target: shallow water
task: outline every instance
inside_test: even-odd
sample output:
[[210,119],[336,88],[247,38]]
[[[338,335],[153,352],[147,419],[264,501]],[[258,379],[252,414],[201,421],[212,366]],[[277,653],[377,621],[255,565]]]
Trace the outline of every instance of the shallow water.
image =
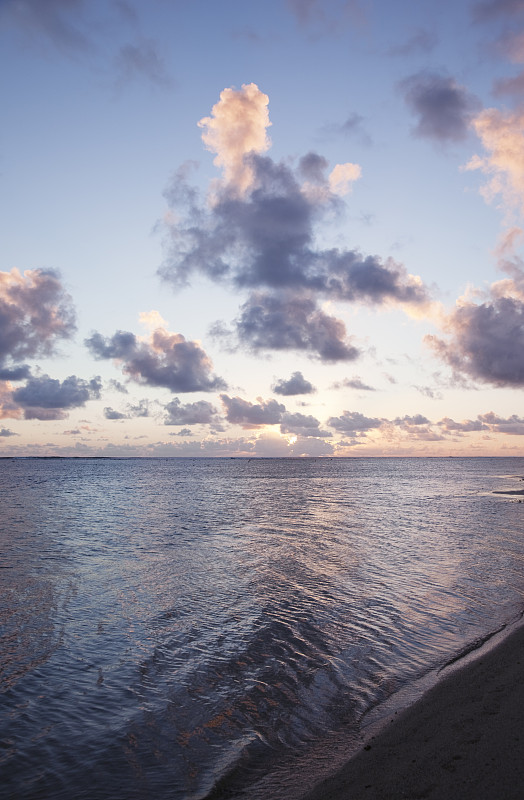
[[299,797],[302,785],[296,779],[327,767],[334,753],[341,753],[363,714],[404,685],[449,660],[463,648],[517,616],[524,605],[524,506],[515,497],[493,494],[496,489],[520,489],[524,459],[0,459],[2,514],[0,534],[0,778],[6,798],[168,798],[243,797],[263,800]]

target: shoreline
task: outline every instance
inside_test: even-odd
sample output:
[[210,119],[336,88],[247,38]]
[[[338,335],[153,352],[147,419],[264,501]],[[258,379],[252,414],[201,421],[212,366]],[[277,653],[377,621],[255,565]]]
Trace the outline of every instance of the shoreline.
[[384,714],[364,727],[361,747],[340,769],[314,786],[303,796],[303,800],[416,800],[423,798],[435,800],[520,800],[524,781],[524,732],[521,727],[524,716],[524,624],[520,621],[503,631],[497,633],[477,650],[441,669],[438,681],[411,704],[401,710],[382,708]]

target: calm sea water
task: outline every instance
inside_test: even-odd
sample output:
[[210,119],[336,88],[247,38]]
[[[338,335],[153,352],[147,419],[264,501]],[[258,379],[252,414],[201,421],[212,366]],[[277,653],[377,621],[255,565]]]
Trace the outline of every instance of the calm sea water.
[[103,459],[0,459],[0,784],[5,798],[50,798],[54,800],[243,798],[271,800],[299,798],[312,776],[328,768],[336,753],[340,756],[364,714],[396,690],[449,660],[464,648],[518,616],[524,606],[524,503],[493,491],[523,487],[524,459]]

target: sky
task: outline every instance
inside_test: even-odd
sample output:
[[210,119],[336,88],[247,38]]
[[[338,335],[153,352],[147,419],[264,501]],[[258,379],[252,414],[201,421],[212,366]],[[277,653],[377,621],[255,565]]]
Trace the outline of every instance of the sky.
[[262,4],[223,0],[0,0],[0,227],[0,456],[524,456],[524,0],[269,0]]

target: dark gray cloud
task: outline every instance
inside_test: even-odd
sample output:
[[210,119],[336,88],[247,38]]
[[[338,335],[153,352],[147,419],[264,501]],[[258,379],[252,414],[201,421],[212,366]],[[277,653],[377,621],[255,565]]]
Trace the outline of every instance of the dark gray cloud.
[[30,375],[31,371],[29,365],[19,365],[21,366],[0,368],[0,381],[18,381],[27,379]]
[[83,406],[88,400],[100,398],[101,380],[97,377],[87,381],[72,375],[62,381],[44,375],[39,377],[31,377],[24,386],[17,389],[12,393],[12,400],[23,410],[25,419],[39,419],[43,420],[58,419],[64,419],[67,415],[65,410]]
[[107,420],[115,420],[150,417],[150,402],[146,399],[144,399],[135,404],[128,403],[125,412],[121,412],[109,407],[104,408],[104,415]]
[[400,86],[407,104],[418,118],[418,122],[414,130],[415,135],[436,140],[441,143],[462,141],[468,136],[471,119],[481,106],[480,101],[452,78],[442,74],[426,72],[420,72],[402,81]]
[[361,391],[376,391],[375,388],[366,384],[361,380],[359,376],[355,376],[352,378],[346,378],[339,382],[334,383],[331,388],[337,390],[345,388],[355,389]]
[[308,381],[304,377],[300,371],[295,371],[289,379],[279,379],[272,387],[272,391],[278,395],[287,396],[291,396],[314,393],[316,390],[314,386]]
[[135,418],[139,417],[141,418],[150,417],[150,401],[146,399],[141,399],[138,403],[134,404],[131,403],[127,405],[129,415]]
[[[169,226],[169,253],[159,273],[175,286],[184,286],[193,273],[201,273],[213,280],[233,283],[237,288],[310,290],[328,299],[363,302],[375,305],[393,302],[421,305],[429,300],[429,291],[400,265],[389,259],[385,264],[375,256],[365,257],[356,250],[319,250],[314,248],[314,226],[320,215],[339,203],[339,198],[329,194],[328,185],[320,183],[324,159],[311,152],[300,162],[296,175],[288,165],[274,163],[270,158],[251,155],[247,157],[255,178],[253,187],[246,197],[233,196],[224,189],[211,209],[205,210],[186,182],[186,174],[178,174],[166,196],[173,205],[182,204],[178,212],[189,212],[186,219]],[[303,192],[297,174],[307,172],[324,190],[320,197]]]
[[384,422],[382,419],[366,417],[361,412],[354,412],[344,411],[342,415],[338,417],[329,417],[327,424],[331,427],[345,435],[356,437],[364,434],[368,431],[381,427]]
[[456,379],[467,375],[474,380],[499,386],[524,386],[524,303],[512,297],[495,297],[489,302],[478,305],[465,303],[454,311],[449,322],[450,339],[446,341],[436,336],[427,336],[426,340],[439,357],[452,367]]
[[318,309],[316,301],[308,294],[253,292],[240,309],[240,315],[235,322],[237,338],[254,350],[300,350],[308,352],[325,362],[349,361],[357,358],[360,352],[348,339],[344,323]]
[[127,419],[128,417],[127,413],[120,412],[110,407],[105,407],[103,412],[106,419],[111,420],[118,420]]
[[402,44],[393,46],[389,49],[388,54],[395,57],[400,56],[404,57],[419,53],[426,54],[434,49],[438,42],[438,38],[435,31],[422,28],[420,28]]
[[19,363],[26,359],[36,357],[45,357],[51,355],[59,341],[70,338],[76,329],[74,308],[71,299],[62,286],[58,273],[52,270],[28,270],[23,276],[16,272],[0,272],[0,373],[2,380],[19,380],[29,377],[29,366]]
[[304,437],[312,437],[325,438],[333,436],[330,432],[320,429],[320,421],[311,415],[306,415],[299,413],[295,413],[285,412],[282,416],[280,429],[283,434],[289,433]]
[[251,429],[265,425],[281,423],[282,417],[286,410],[285,406],[272,399],[267,401],[260,399],[258,403],[252,403],[239,397],[230,397],[225,394],[220,395],[226,414],[226,418],[229,423],[241,425],[244,429]]
[[5,428],[1,428],[0,431],[0,437],[8,437],[20,435]]
[[123,373],[140,384],[167,388],[173,392],[211,391],[227,388],[225,382],[220,378],[212,374],[212,362],[197,342],[188,341],[180,334],[171,333],[159,328],[152,334],[150,342],[139,341],[133,333],[119,330],[110,339],[96,332],[84,342],[92,354],[96,359],[113,359],[121,363]]
[[191,429],[187,428],[182,428],[182,429],[174,433],[170,433],[169,436],[189,437],[193,435]]
[[109,387],[120,393],[124,394],[128,394],[128,390],[125,385],[124,385],[120,382],[114,379],[110,379],[109,382]]
[[197,401],[192,403],[182,404],[178,398],[174,398],[165,408],[167,415],[164,421],[164,425],[185,425],[200,424],[211,425],[219,422],[218,410],[210,403],[206,401]]

